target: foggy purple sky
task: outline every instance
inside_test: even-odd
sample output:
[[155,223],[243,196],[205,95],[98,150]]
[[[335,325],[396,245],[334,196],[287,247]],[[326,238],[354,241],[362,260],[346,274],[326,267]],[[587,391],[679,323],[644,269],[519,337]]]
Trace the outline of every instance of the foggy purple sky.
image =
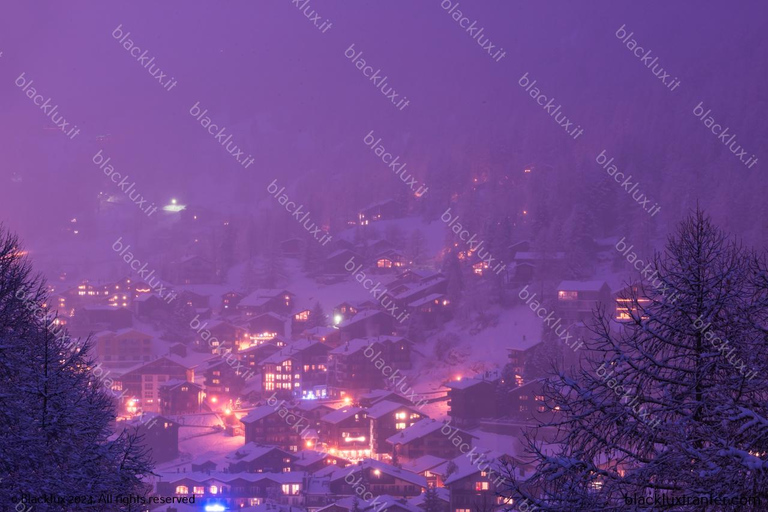
[[[558,182],[577,191],[587,175],[598,173],[593,156],[608,147],[663,205],[660,224],[674,223],[698,200],[729,228],[740,231],[764,201],[765,136],[766,14],[765,2],[551,2],[460,2],[462,10],[508,53],[496,63],[442,9],[438,0],[419,2],[311,2],[311,7],[334,24],[326,34],[318,31],[289,0],[267,2],[106,4],[91,2],[37,6],[15,3],[0,8],[0,217],[34,247],[69,217],[87,215],[95,194],[109,183],[90,161],[100,147],[137,181],[150,200],[165,203],[172,197],[226,209],[244,209],[265,197],[264,186],[277,175],[287,182],[315,170],[323,194],[358,194],[362,206],[402,186],[371,157],[360,139],[372,129],[432,183],[441,175],[436,169],[447,162],[460,179],[483,167],[513,168],[535,163],[553,165]],[[22,71],[83,130],[75,140],[42,128],[50,122],[13,83]],[[243,170],[188,114],[197,100],[256,157],[254,166]],[[526,71],[586,130],[580,140],[570,140],[516,83]],[[761,162],[747,170],[690,113],[703,100]],[[682,83],[675,92],[668,91],[617,39],[614,32],[624,23]],[[412,102],[404,111],[396,110],[343,55],[351,43]],[[179,84],[167,92],[110,36],[119,23]],[[94,137],[109,133],[114,139],[108,144],[97,143]],[[591,201],[574,191],[573,201]]]

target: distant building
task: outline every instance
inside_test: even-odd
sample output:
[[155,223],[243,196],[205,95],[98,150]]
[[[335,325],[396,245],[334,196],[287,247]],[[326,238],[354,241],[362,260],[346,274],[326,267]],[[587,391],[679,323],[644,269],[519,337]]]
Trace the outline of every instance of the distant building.
[[283,473],[290,472],[293,463],[297,457],[293,454],[276,447],[267,445],[260,445],[250,442],[235,451],[226,457],[227,462],[229,463],[228,472],[235,473],[239,472],[256,473]]
[[371,456],[371,447],[369,433],[370,429],[366,411],[358,407],[348,406],[327,414],[320,419],[320,428],[323,435],[323,439],[329,447],[329,452],[351,460],[355,460]]
[[204,393],[202,386],[185,380],[176,379],[173,379],[162,382],[159,386],[160,413],[166,415],[179,415],[200,412]]
[[[255,443],[261,445],[273,445],[294,453],[298,451],[302,443],[301,430],[294,429],[286,420],[278,411],[278,409],[269,405],[265,405],[256,408],[239,420],[244,425],[245,443]],[[298,421],[300,417],[296,416],[295,420]]]
[[[462,430],[456,431],[456,427],[433,419],[423,419],[412,426],[392,436],[386,440],[392,447],[392,455],[397,457],[401,462],[411,461],[428,454],[446,459],[451,459],[460,455],[459,445],[452,443],[452,437],[462,438],[462,442],[471,446],[476,437]],[[447,430],[448,434],[442,432]]]
[[144,362],[150,361],[152,354],[152,336],[132,328],[126,328],[116,331],[103,331],[94,335],[94,352],[98,360],[109,366],[116,367],[129,367]]
[[594,309],[601,303],[607,306],[613,306],[610,288],[604,281],[562,281],[557,287],[557,294],[556,313],[564,323],[571,322],[586,321],[592,317]]
[[174,284],[188,285],[191,284],[217,284],[220,280],[219,273],[214,263],[198,255],[186,256],[170,264],[166,273],[166,279]]
[[143,436],[142,444],[148,449],[151,460],[156,464],[166,462],[179,456],[178,445],[178,424],[164,416],[150,413],[151,414],[144,414],[131,420],[120,422],[117,423],[117,430],[121,431],[124,427],[132,430]]
[[449,389],[448,394],[449,415],[454,425],[465,428],[476,426],[481,418],[496,417],[498,413],[496,395],[498,380],[489,380],[470,378],[465,378],[458,381],[453,381],[446,384]]
[[371,442],[373,453],[381,454],[391,452],[391,446],[385,441],[401,430],[409,428],[422,419],[426,418],[426,415],[421,412],[415,407],[392,401],[384,400],[371,407],[367,411],[367,416],[370,422]]
[[281,289],[258,289],[240,300],[236,307],[237,310],[249,316],[256,316],[260,314],[271,312],[281,315],[289,314],[292,310],[295,295],[287,290]]
[[145,412],[160,412],[160,399],[159,390],[162,383],[171,380],[178,380],[190,382],[194,382],[194,371],[169,356],[163,356],[153,361],[139,365],[126,371],[118,380],[124,395],[128,399],[137,401],[129,407],[135,407]]

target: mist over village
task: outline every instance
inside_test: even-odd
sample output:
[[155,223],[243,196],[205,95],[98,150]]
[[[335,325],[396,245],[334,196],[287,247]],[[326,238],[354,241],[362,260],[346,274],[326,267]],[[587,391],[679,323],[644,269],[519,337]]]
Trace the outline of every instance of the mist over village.
[[199,512],[304,512],[759,511],[768,509],[768,186],[764,172],[768,10],[763,2],[527,2],[436,0],[428,2],[281,1],[7,4],[0,13],[0,511]]

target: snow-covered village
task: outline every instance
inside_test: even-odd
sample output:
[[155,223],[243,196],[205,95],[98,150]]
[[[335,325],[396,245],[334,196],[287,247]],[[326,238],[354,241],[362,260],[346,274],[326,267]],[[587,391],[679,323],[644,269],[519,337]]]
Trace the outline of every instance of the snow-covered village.
[[78,13],[66,4],[5,6],[0,17],[0,426],[0,511],[287,512],[759,511],[768,509],[768,211],[761,162],[768,126],[757,113],[765,104],[766,6],[755,1],[625,5],[603,0],[585,5],[398,1],[383,4],[346,2],[98,4]]

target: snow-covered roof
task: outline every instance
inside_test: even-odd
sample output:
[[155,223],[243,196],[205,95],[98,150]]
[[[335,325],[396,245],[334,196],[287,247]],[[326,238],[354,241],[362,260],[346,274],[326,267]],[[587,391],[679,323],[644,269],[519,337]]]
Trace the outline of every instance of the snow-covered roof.
[[393,412],[401,408],[406,408],[415,412],[415,409],[401,403],[387,400],[383,400],[370,407],[367,411],[367,416],[373,419],[377,419],[385,415]]
[[339,409],[326,415],[321,418],[321,421],[333,424],[336,424],[347,419],[364,410],[364,409],[357,407],[344,407],[346,408]]
[[415,301],[408,304],[409,307],[419,307],[433,301],[441,298],[445,296],[444,294],[436,293],[427,296],[421,299]]
[[[446,423],[432,419],[426,418],[419,421],[413,425],[386,439],[387,442],[394,445],[399,444],[405,444],[440,430]],[[467,438],[475,438],[471,434],[465,433]],[[449,428],[453,430],[453,426]]]
[[486,383],[491,384],[491,381],[487,380],[480,379],[474,378],[463,378],[458,381],[451,381],[445,384],[445,386],[451,389],[455,389],[459,390],[468,389],[482,383]]
[[366,458],[355,465],[344,468],[346,475],[351,472],[356,473],[363,469],[369,468],[374,470],[378,470],[391,477],[400,479],[412,484],[422,487],[427,487],[427,483],[425,477],[404,469],[396,467],[386,463],[372,459]]
[[425,455],[403,464],[402,465],[403,469],[419,474],[425,471],[432,469],[448,461],[443,458],[432,455]]
[[252,410],[245,416],[239,419],[243,423],[251,423],[267,417],[277,411],[274,407],[267,405],[263,405]]
[[[286,455],[290,455],[274,445],[261,445],[250,441],[240,448],[226,456],[226,460],[232,463],[243,462],[251,462],[275,450],[282,452]],[[294,456],[291,453],[290,456]]]

